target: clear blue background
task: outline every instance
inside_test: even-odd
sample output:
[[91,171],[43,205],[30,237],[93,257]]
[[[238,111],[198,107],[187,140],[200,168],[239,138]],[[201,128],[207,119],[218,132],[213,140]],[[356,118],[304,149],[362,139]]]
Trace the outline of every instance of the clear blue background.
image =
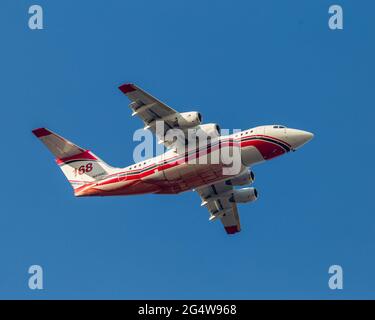
[[[344,7],[344,31],[331,31],[328,27],[328,8],[332,1],[172,1],[26,1],[2,0],[0,6],[1,63],[0,74],[1,138],[0,231],[0,298],[375,298],[375,266],[374,143],[375,1],[334,1]],[[175,196],[152,195],[110,198],[74,198],[70,187],[49,153],[31,133],[35,127],[46,126],[84,147],[89,148],[113,166],[124,166],[132,162],[133,132],[142,125],[140,120],[131,117],[127,99],[116,87],[125,82],[134,82],[180,111],[199,110],[207,122],[217,122],[224,128],[247,128],[259,125],[277,123],[314,132],[315,139],[300,150],[254,168],[260,197],[257,203],[239,206],[243,231],[235,236],[227,236],[220,223],[208,223],[208,214],[195,193],[190,192]],[[36,2],[44,7],[45,30],[33,31],[28,28],[28,7]],[[44,268],[44,291],[28,290],[28,267],[37,263]],[[344,268],[344,291],[333,291],[328,288],[328,267],[335,263]]]

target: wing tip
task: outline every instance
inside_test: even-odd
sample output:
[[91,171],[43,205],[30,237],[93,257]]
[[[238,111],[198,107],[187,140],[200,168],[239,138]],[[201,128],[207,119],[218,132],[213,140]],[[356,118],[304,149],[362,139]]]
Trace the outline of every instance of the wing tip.
[[228,234],[234,234],[240,232],[240,228],[236,225],[232,226],[226,226],[225,229]]
[[39,128],[32,130],[32,133],[38,138],[40,138],[51,134],[51,132],[47,129],[43,127]]
[[130,83],[125,83],[127,84],[124,84],[120,86],[119,87],[120,90],[125,94],[130,93],[128,92],[132,92],[136,90],[136,86],[135,88],[134,84]]

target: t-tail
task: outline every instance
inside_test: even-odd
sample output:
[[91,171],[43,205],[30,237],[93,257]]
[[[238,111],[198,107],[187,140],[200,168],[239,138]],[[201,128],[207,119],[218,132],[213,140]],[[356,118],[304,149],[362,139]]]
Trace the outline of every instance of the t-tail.
[[80,147],[51,131],[45,128],[39,128],[32,131],[36,137],[40,139],[56,158],[56,162],[59,166],[70,183],[76,193],[77,189],[102,179],[116,171],[116,169],[107,164],[90,151]]

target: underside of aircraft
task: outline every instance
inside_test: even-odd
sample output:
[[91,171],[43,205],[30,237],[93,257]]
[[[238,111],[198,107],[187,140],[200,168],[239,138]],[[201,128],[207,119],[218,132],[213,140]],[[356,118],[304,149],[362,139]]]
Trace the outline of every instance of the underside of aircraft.
[[46,128],[40,128],[33,130],[34,135],[42,141],[55,157],[56,161],[73,188],[75,196],[100,196],[131,195],[151,193],[158,194],[176,194],[190,190],[196,191],[201,199],[201,206],[208,208],[210,221],[220,220],[229,235],[240,231],[241,227],[237,204],[255,201],[258,197],[257,189],[248,186],[254,182],[255,176],[250,167],[298,149],[313,138],[312,133],[279,125],[260,126],[231,134],[223,135],[218,125],[214,123],[203,124],[200,112],[178,112],[152,96],[134,84],[124,84],[118,88],[132,101],[129,106],[133,115],[141,119],[145,129],[153,132],[160,143],[165,146],[166,152],[158,156],[135,163],[123,168],[117,168],[110,166],[89,150],[78,146],[66,139]]

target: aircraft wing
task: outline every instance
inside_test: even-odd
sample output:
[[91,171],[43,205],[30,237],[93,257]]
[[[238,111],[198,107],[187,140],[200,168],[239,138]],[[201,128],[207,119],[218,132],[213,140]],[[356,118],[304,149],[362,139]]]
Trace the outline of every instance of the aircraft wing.
[[[133,112],[132,116],[138,116],[144,123],[144,129],[150,129],[167,148],[172,144],[165,141],[163,141],[165,133],[170,129],[178,127],[177,119],[180,114],[175,110],[154,97],[137,86],[133,84],[122,84],[119,88],[132,102],[129,106]],[[156,127],[155,122],[158,120],[164,121],[164,132],[158,135],[156,131]]]
[[227,185],[224,181],[213,184],[209,186],[203,187],[196,189],[202,200],[202,206],[206,206],[210,214],[209,221],[220,219],[225,229],[228,234],[233,234],[241,231],[241,229],[239,216],[236,203],[230,202],[231,192],[233,190],[233,186]]

